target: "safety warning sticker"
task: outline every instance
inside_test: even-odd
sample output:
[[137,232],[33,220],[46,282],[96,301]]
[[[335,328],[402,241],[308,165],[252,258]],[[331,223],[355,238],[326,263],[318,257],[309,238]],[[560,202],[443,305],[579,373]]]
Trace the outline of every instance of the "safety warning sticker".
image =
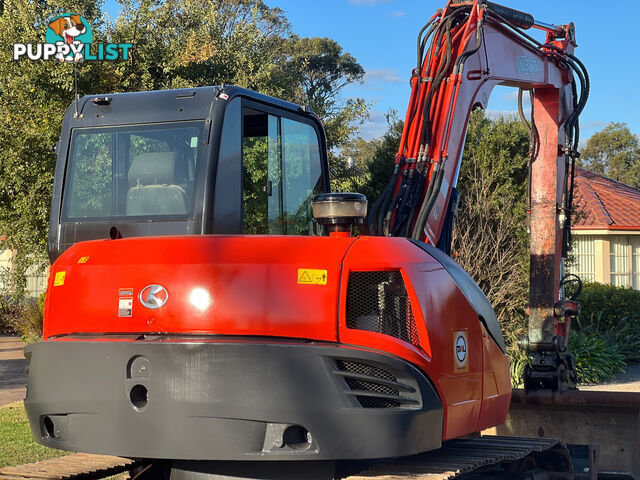
[[56,272],[54,279],[54,286],[59,286],[64,285],[66,273],[65,271],[59,271],[61,272]]
[[327,285],[327,270],[313,269],[298,269],[297,276],[297,284],[320,285]]
[[78,264],[82,264],[87,263],[90,257],[88,256],[82,256],[84,257],[80,257],[77,262]]
[[118,303],[118,317],[131,317],[132,315],[133,297],[120,297]]

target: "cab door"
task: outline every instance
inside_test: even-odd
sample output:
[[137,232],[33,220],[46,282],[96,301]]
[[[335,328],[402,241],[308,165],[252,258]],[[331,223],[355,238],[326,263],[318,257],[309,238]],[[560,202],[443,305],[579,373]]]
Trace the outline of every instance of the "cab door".
[[231,233],[289,235],[314,235],[316,230],[310,203],[315,195],[328,191],[329,185],[326,157],[322,132],[313,118],[243,98],[235,98],[230,102],[225,115],[215,184],[214,233]]

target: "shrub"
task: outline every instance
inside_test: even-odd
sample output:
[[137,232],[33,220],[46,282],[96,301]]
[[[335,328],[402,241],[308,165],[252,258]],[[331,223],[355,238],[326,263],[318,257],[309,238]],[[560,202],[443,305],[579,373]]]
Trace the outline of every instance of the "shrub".
[[43,293],[36,301],[28,300],[8,300],[4,302],[0,308],[0,315],[12,328],[16,332],[21,336],[22,340],[28,343],[33,343],[42,339],[43,331],[43,319],[45,294]]
[[581,330],[575,330],[570,334],[569,349],[576,357],[576,366],[579,383],[599,383],[611,379],[619,372],[623,371],[626,365],[624,361],[624,356],[619,350],[616,344],[611,344],[604,338],[602,338],[594,329],[588,328]]
[[13,328],[12,319],[16,316],[18,308],[18,304],[14,301],[7,298],[0,301],[0,334],[12,334],[16,333],[15,329]]
[[579,298],[581,308],[580,319],[582,326],[587,326],[598,322],[598,331],[604,331],[612,328],[616,328],[631,321],[635,324],[640,324],[640,291],[611,285],[596,283],[585,283]]
[[511,343],[513,344],[507,348],[507,353],[509,357],[511,382],[513,388],[522,387],[524,383],[524,370],[526,365],[530,363],[527,353],[515,343]]

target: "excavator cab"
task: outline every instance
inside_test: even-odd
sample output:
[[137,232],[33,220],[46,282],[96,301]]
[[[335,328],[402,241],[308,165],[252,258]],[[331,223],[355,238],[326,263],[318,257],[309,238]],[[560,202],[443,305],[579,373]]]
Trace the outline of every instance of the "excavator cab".
[[321,123],[309,109],[236,87],[202,87],[193,89],[131,93],[85,97],[70,107],[66,115],[58,148],[58,159],[51,214],[49,252],[52,263],[68,247],[80,241],[107,238],[218,233],[254,234],[309,235],[316,233],[311,206],[312,197],[329,190],[325,136]]

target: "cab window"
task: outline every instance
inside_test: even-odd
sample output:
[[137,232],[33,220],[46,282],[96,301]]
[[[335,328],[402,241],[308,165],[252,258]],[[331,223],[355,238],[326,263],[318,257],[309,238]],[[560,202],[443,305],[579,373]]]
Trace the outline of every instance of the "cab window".
[[313,197],[323,191],[319,143],[316,130],[309,124],[248,108],[243,108],[242,172],[243,198],[243,218],[244,234],[269,234],[312,235],[314,230],[311,202]]
[[192,216],[194,193],[195,171],[203,122],[176,122],[166,124],[114,127],[95,127],[74,129],[72,137],[63,194],[63,207],[62,218],[67,221],[92,220],[101,221],[136,217],[142,219],[183,218]]

